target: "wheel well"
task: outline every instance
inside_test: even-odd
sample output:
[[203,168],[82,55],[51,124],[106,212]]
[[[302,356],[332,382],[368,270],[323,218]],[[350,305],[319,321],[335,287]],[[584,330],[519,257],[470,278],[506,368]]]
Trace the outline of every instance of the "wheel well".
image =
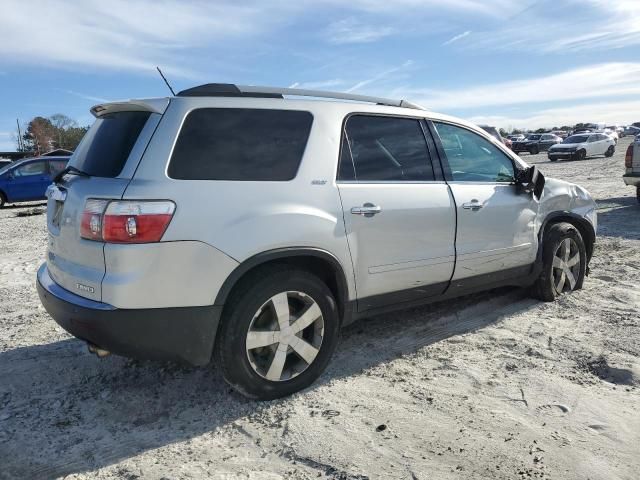
[[328,254],[309,253],[311,254],[290,252],[287,256],[286,252],[275,253],[269,258],[249,259],[234,270],[221,288],[216,298],[215,304],[222,305],[235,289],[242,283],[261,271],[278,266],[284,265],[297,268],[312,273],[325,283],[332,293],[337,303],[340,318],[343,318],[348,302],[348,289],[344,273],[337,260]]
[[558,215],[550,219],[545,225],[543,233],[543,236],[551,225],[562,223],[568,223],[574,226],[578,230],[582,237],[584,242],[588,261],[591,259],[595,243],[595,233],[592,226],[585,220],[577,216],[565,215]]

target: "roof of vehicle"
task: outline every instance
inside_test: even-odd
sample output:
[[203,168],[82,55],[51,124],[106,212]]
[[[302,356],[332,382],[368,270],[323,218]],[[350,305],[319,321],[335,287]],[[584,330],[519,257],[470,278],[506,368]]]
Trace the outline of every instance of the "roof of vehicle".
[[110,113],[121,111],[131,111],[133,106],[136,110],[163,113],[167,106],[170,98],[181,97],[207,97],[256,98],[285,99],[285,97],[306,97],[320,99],[340,100],[350,102],[358,102],[420,110],[425,108],[406,100],[399,100],[340,92],[287,88],[211,83],[190,88],[179,92],[173,97],[156,98],[110,102],[94,106],[90,110],[93,115],[97,117]]
[[33,157],[25,158],[11,162],[11,165],[14,166],[21,165],[21,164],[37,160],[69,160],[71,156],[36,156],[38,157]]

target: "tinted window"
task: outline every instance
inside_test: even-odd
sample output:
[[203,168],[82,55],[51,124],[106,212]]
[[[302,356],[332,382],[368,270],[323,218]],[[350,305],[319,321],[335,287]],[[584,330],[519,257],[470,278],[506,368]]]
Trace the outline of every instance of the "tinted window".
[[[353,177],[347,168],[345,159],[341,161],[340,175],[339,179],[344,180],[371,181],[425,181],[435,179],[424,135],[419,120],[378,116],[353,115],[348,119],[345,129],[355,169]],[[342,154],[346,153],[345,147]]]
[[14,177],[23,177],[37,175],[42,175],[47,174],[45,161],[38,161],[34,162],[30,162],[13,170]]
[[338,175],[338,179],[343,180],[355,180],[355,171],[350,150],[349,144],[346,135],[343,135],[342,143],[341,144],[340,161]]
[[514,178],[514,170],[512,162],[500,149],[479,135],[469,130],[452,125],[435,122],[435,125],[445,151],[449,165],[451,169],[454,181],[479,181],[502,182],[512,182]]
[[169,176],[178,179],[225,180],[246,181],[287,181],[295,177],[304,152],[310,131],[313,118],[310,112],[285,110],[211,108],[195,110],[188,114],[179,136],[169,164]]
[[588,139],[588,135],[573,135],[567,138],[562,142],[568,144],[583,143],[587,141]]
[[119,175],[138,137],[150,115],[150,112],[118,112],[104,115],[98,118],[86,134],[75,151],[74,166],[92,176],[103,177],[115,177]]

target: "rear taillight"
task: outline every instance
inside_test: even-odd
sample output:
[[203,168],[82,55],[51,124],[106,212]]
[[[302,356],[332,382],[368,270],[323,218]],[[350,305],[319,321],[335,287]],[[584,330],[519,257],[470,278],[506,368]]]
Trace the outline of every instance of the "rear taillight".
[[627,149],[626,151],[625,158],[625,167],[628,168],[632,168],[633,148],[633,144],[630,144]]
[[160,241],[172,218],[176,206],[172,201],[113,201],[93,199],[88,199],[82,215],[80,231],[82,238],[113,243],[147,243]]

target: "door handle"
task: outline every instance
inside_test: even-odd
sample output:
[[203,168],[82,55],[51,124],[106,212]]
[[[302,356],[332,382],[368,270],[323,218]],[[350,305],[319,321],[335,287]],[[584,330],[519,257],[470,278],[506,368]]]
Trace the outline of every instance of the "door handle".
[[484,207],[484,205],[479,203],[478,204],[478,200],[474,199],[467,203],[461,204],[464,209],[472,210],[473,211],[477,211]]
[[374,205],[370,203],[366,203],[359,207],[352,207],[350,211],[355,215],[361,215],[367,217],[371,217],[381,212],[382,208],[379,206]]

